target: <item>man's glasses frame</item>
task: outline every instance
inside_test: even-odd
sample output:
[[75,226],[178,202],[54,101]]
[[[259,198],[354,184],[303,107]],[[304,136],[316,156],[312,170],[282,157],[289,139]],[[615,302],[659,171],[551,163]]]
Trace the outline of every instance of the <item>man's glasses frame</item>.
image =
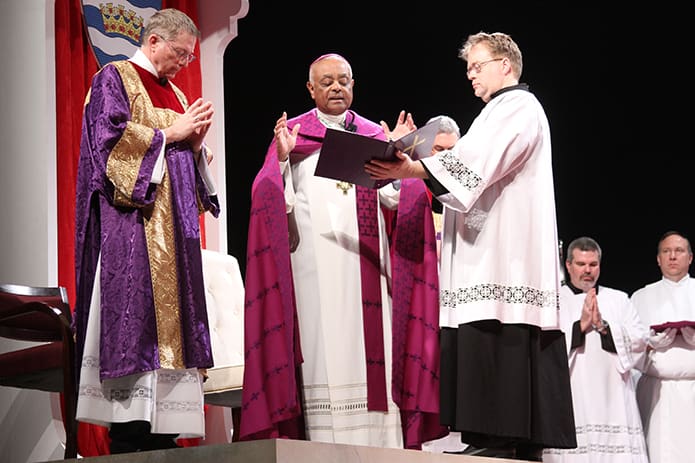
[[484,65],[485,65],[492,62],[499,61],[503,60],[505,58],[494,58],[496,59],[492,59],[485,61],[471,64],[466,71],[466,75],[470,75],[474,70],[476,74],[480,73]]
[[159,36],[160,39],[166,42],[169,47],[176,56],[179,61],[185,60],[187,65],[194,61],[197,57],[192,53],[189,54],[187,51],[172,45],[171,41]]

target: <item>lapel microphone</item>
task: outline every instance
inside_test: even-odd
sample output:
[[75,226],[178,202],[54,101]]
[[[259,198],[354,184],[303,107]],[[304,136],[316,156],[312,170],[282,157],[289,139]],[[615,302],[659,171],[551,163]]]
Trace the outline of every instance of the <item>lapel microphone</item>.
[[353,112],[352,114],[350,111],[350,113],[352,116],[351,122],[348,125],[346,122],[345,129],[346,131],[351,132],[356,132],[357,128],[357,127],[354,123],[355,116]]

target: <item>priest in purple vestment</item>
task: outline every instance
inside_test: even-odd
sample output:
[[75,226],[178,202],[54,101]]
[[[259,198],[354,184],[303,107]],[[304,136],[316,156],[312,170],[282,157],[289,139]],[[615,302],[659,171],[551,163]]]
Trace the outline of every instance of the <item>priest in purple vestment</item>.
[[164,9],[152,15],[142,33],[142,45],[131,59],[109,63],[96,73],[85,101],[76,194],[76,284],[75,324],[79,378],[78,420],[110,426],[111,454],[176,446],[174,437],[204,437],[204,422],[202,384],[206,369],[213,366],[203,280],[199,215],[207,210],[217,217],[219,210],[215,189],[207,165],[211,156],[203,142],[215,113],[211,103],[199,99],[189,105],[183,92],[168,80],[195,58],[193,51],[201,33],[189,17],[176,9]]
[[[241,440],[279,437],[370,446],[420,448],[422,442],[442,436],[448,431],[439,424],[438,296],[436,247],[430,203],[423,181],[407,180],[399,188],[389,185],[377,190],[314,175],[327,127],[383,140],[388,126],[377,124],[350,110],[354,85],[350,64],[339,54],[326,54],[312,62],[307,88],[317,107],[289,120],[284,113],[275,126],[275,137],[266,154],[265,163],[253,182],[245,287],[245,365],[239,435]],[[411,117],[402,112],[394,132],[414,129]],[[397,207],[396,226],[390,234],[387,226]]]

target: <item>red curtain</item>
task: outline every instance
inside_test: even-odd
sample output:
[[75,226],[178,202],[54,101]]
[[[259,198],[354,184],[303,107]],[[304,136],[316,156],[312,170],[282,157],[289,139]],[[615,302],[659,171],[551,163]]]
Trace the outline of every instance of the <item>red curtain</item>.
[[[67,288],[69,300],[72,304],[76,298],[74,257],[75,253],[75,190],[81,131],[81,123],[84,101],[93,75],[99,68],[89,42],[82,18],[82,3],[78,0],[55,0],[56,111],[57,174],[58,254],[58,284]],[[78,439],[78,453],[85,457],[109,454],[107,428],[79,422]],[[195,61],[179,73],[174,80],[192,102],[202,94],[201,75],[199,61]],[[185,12],[198,24],[198,0],[164,0],[161,8],[174,7]],[[187,441],[186,445],[193,445],[197,441]],[[199,56],[199,44],[195,53]],[[204,238],[204,227],[200,233]]]
[[83,25],[81,2],[77,0],[55,0],[56,109],[57,163],[58,259],[58,284],[67,288],[70,303],[75,302],[74,261],[75,213],[75,191],[83,103],[93,75],[98,67],[94,54],[91,50]]

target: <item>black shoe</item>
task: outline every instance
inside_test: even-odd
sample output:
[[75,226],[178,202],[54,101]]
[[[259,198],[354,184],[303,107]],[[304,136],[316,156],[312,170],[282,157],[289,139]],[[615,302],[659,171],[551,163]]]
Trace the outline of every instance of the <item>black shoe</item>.
[[481,448],[470,445],[462,451],[456,453],[465,455],[474,456],[494,457],[499,458],[515,458],[515,448]]
[[121,423],[112,423],[109,430],[110,444],[110,453],[115,454],[164,449],[179,448],[175,440],[179,434],[154,434],[150,432],[150,423],[145,421],[133,421]]
[[177,448],[179,447],[175,440],[178,435],[176,434],[157,434],[151,433],[146,439],[142,446],[142,450],[159,450]]
[[523,445],[517,445],[516,450],[516,460],[537,461],[542,461],[543,447],[534,445],[521,444]]
[[137,452],[139,449],[131,443],[118,441],[111,441],[109,445],[109,450],[110,454],[121,454],[126,453]]
[[149,432],[150,426],[148,422],[142,421],[131,421],[120,423],[112,423],[109,430],[109,435],[110,441],[109,448],[111,454],[115,454],[128,453],[140,451],[145,437]]

